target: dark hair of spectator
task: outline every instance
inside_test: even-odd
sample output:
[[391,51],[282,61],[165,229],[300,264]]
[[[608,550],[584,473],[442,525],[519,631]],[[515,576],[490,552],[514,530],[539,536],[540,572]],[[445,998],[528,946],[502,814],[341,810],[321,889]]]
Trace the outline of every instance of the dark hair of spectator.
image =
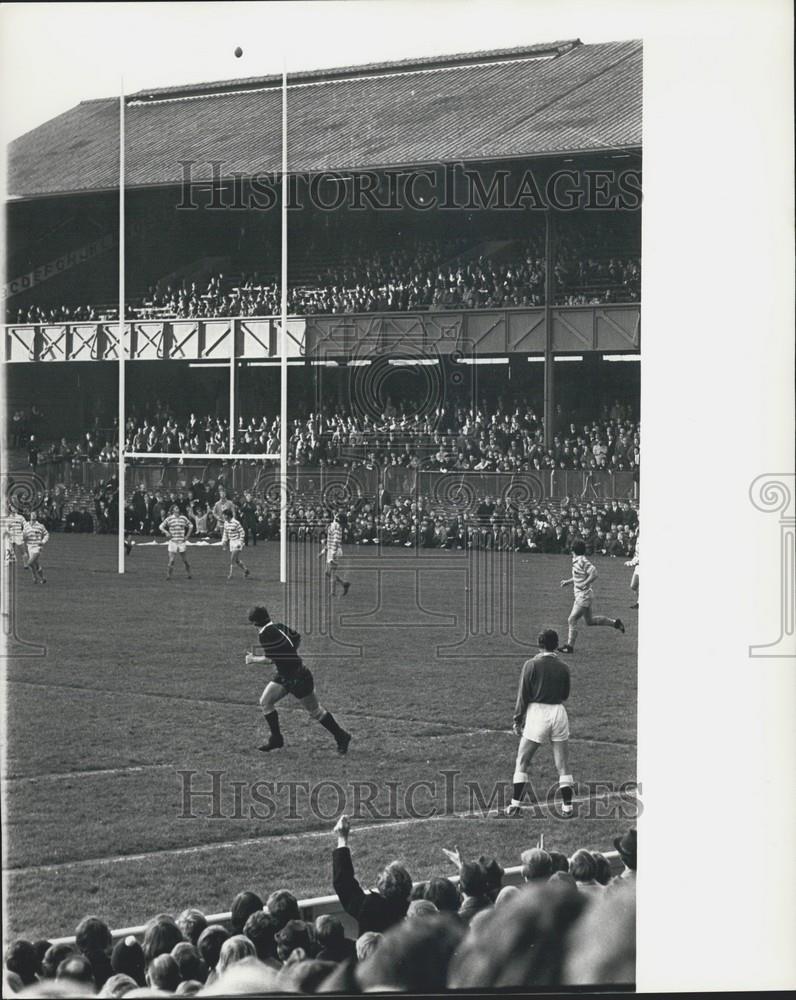
[[112,937],[110,929],[104,921],[94,916],[89,916],[80,921],[75,933],[76,944],[79,951],[83,954],[89,956],[99,953],[104,953],[111,947]]
[[502,887],[502,883],[504,870],[496,858],[482,855],[477,859],[485,874],[486,884],[486,893],[493,901]]
[[602,885],[606,885],[611,881],[612,875],[611,867],[609,862],[605,855],[600,852],[591,852],[596,864],[596,872],[595,877],[597,882]]
[[456,884],[446,877],[433,877],[428,881],[424,897],[435,904],[440,912],[456,913],[461,903],[460,893]]
[[59,964],[67,958],[75,954],[75,950],[71,945],[65,944],[55,944],[50,947],[45,954],[41,964],[41,973],[44,978],[54,980]]
[[573,554],[580,556],[585,555],[586,549],[585,543],[581,540],[577,540],[573,542],[571,550]]
[[44,956],[51,946],[51,942],[46,939],[39,939],[32,943],[38,959],[37,973],[41,973],[42,963]]
[[276,918],[270,913],[263,910],[258,910],[250,915],[242,931],[254,944],[258,959],[264,962],[276,957],[275,935],[279,928],[279,924]]
[[345,938],[345,932],[342,922],[337,918],[329,914],[323,914],[316,919],[315,926],[317,942],[321,948],[337,948],[341,946]]
[[25,939],[19,939],[10,943],[5,952],[5,968],[17,974],[26,986],[35,982],[39,964],[37,953],[32,943]]
[[597,872],[597,865],[591,853],[583,849],[575,852],[571,859],[569,872],[576,882],[589,882],[594,880]]
[[126,974],[132,978],[142,987],[145,982],[145,972],[146,964],[142,946],[134,936],[130,935],[115,944],[111,956],[111,967],[114,972]]
[[214,924],[208,926],[199,937],[197,947],[204,962],[210,970],[215,969],[223,944],[230,935],[226,929],[220,925]]
[[[286,890],[277,890],[270,895],[266,901],[265,908],[277,921],[277,931],[281,930],[290,920],[299,920],[301,916],[297,900],[294,894]],[[263,624],[270,619],[265,608],[261,608],[267,617]],[[259,610],[255,607],[254,611]]]
[[145,931],[143,942],[143,949],[144,959],[147,966],[159,955],[170,954],[175,945],[184,939],[173,918],[165,916],[159,916],[154,922],[150,922]]
[[204,983],[207,977],[208,970],[196,946],[186,941],[178,943],[173,949],[171,955],[177,965],[182,980],[194,980]]
[[243,891],[236,896],[232,904],[230,920],[230,925],[234,933],[238,934],[242,932],[245,924],[249,916],[255,912],[263,909],[263,903],[259,896],[255,893],[250,891]]
[[291,919],[275,936],[278,959],[284,962],[294,950],[301,948],[309,956],[312,949],[311,939],[308,926],[302,919]]

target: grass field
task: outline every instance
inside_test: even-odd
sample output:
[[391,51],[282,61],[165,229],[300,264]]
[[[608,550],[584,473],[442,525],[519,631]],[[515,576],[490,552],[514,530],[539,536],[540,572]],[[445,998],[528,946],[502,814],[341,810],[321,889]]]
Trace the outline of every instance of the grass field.
[[[278,583],[278,545],[266,543],[244,551],[253,576],[225,583],[227,555],[215,547],[190,549],[195,578],[165,581],[165,548],[136,546],[124,577],[117,575],[115,538],[55,534],[43,554],[48,583],[37,587],[22,573],[17,582],[17,635],[46,647],[46,655],[7,660],[4,783],[4,854],[7,936],[51,937],[72,932],[79,918],[93,911],[117,927],[136,924],[159,912],[197,905],[209,912],[227,908],[239,890],[289,888],[302,897],[331,892],[331,828],[340,809],[360,809],[350,841],[359,873],[368,882],[386,859],[403,858],[416,878],[452,871],[440,848],[458,844],[465,854],[494,853],[508,866],[544,832],[546,847],[610,849],[612,838],[631,824],[632,808],[600,787],[635,780],[636,704],[636,612],[628,611],[630,572],[617,560],[599,559],[595,609],[625,619],[627,635],[603,628],[582,630],[572,664],[572,768],[584,801],[570,821],[545,808],[511,821],[489,817],[469,783],[477,782],[483,801],[509,790],[517,741],[510,731],[518,672],[541,625],[564,628],[571,598],[558,584],[568,574],[569,556],[350,550],[351,592],[331,607],[321,598],[316,553],[292,547],[293,584],[286,590]],[[243,665],[244,652],[257,639],[245,613],[257,601],[303,632],[302,654],[315,675],[319,698],[355,736],[348,757],[337,757],[331,737],[287,699],[280,706],[286,749],[266,756],[256,751],[264,730],[257,701],[269,671]],[[550,752],[541,750],[532,776],[540,800],[555,780]],[[185,789],[210,790],[215,779],[218,796],[185,801]]]

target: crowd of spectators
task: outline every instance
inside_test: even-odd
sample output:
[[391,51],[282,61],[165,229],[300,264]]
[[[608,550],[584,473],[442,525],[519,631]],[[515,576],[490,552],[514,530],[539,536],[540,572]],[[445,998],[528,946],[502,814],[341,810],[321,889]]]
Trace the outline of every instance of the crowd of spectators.
[[210,924],[201,909],[188,908],[177,916],[161,913],[146,924],[141,940],[132,934],[115,942],[107,924],[96,916],[85,917],[76,928],[75,945],[17,939],[6,947],[2,995],[53,996],[263,995],[273,993],[362,993],[376,991],[435,993],[448,989],[547,988],[565,986],[632,986],[635,978],[635,921],[636,829],[613,841],[622,861],[622,873],[614,875],[604,854],[581,849],[570,857],[535,846],[521,853],[522,886],[503,885],[505,870],[497,859],[483,855],[471,861],[447,851],[458,868],[458,877],[443,873],[416,884],[402,861],[392,861],[381,870],[373,890],[364,890],[356,876],[349,844],[350,824],[344,815],[334,828],[337,844],[332,853],[332,885],[356,935],[348,938],[343,921],[329,914],[305,920],[295,894],[283,888],[262,896],[251,889],[235,896],[227,922]]
[[[639,531],[637,504],[624,500],[603,501],[575,498],[529,500],[486,495],[478,497],[464,489],[449,491],[445,496],[393,495],[385,488],[374,495],[353,495],[330,504],[321,495],[290,493],[287,514],[290,539],[321,543],[334,513],[340,516],[344,544],[415,547],[453,550],[476,549],[538,553],[562,553],[570,551],[573,541],[583,540],[587,554],[627,559],[634,555]],[[192,475],[184,487],[147,487],[141,482],[126,495],[125,530],[129,536],[159,536],[159,526],[175,504],[192,522],[194,539],[220,538],[224,509],[229,505],[245,529],[246,544],[278,540],[280,533],[279,491],[255,487],[241,492],[227,486],[223,471],[214,480]],[[39,517],[50,531],[112,533],[116,531],[118,486],[115,476],[94,486],[91,496],[77,503],[75,489],[60,486],[35,498]]]
[[[348,468],[398,466],[424,470],[517,472],[559,469],[568,470],[638,471],[640,461],[640,428],[627,407],[616,402],[597,419],[583,424],[561,422],[550,446],[545,448],[541,414],[532,406],[439,407],[426,415],[398,407],[388,398],[381,416],[355,415],[343,408],[329,408],[290,420],[288,432],[288,463],[300,466],[340,466]],[[223,417],[191,414],[182,420],[160,404],[154,416],[128,419],[126,430],[126,450],[136,452],[163,452],[193,454],[224,453],[229,451],[229,424]],[[280,444],[280,417],[241,418],[235,433],[235,452],[278,455]],[[81,453],[96,458],[101,454],[100,442],[87,435]],[[105,443],[104,449],[112,455],[114,446]]]
[[[363,252],[346,263],[326,268],[313,282],[289,286],[287,311],[294,315],[413,311],[422,310],[500,308],[543,305],[545,301],[545,267],[542,237],[517,241],[493,240],[501,249],[491,257],[474,249],[468,253],[465,240],[427,240],[390,252]],[[269,273],[255,272],[232,278],[220,272],[203,281],[188,280],[151,286],[139,304],[129,307],[132,317],[144,319],[277,315],[281,308],[281,289]],[[634,301],[640,298],[640,256],[625,252],[611,254],[596,250],[599,241],[578,234],[559,241],[554,268],[554,303],[571,305]],[[43,308],[35,305],[19,310],[9,318],[18,323],[76,322],[106,318],[110,315],[106,308],[62,305]]]

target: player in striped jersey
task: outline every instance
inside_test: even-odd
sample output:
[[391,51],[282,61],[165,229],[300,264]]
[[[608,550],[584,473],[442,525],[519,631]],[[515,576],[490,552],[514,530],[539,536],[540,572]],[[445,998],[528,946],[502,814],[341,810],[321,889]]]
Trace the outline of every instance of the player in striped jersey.
[[34,583],[46,584],[46,580],[39,560],[42,547],[49,541],[49,534],[44,524],[39,522],[35,509],[30,512],[29,520],[23,526],[23,539],[27,549],[27,566],[31,569]]
[[629,560],[625,562],[625,567],[633,567],[633,573],[630,584],[630,588],[636,599],[634,603],[630,605],[631,609],[638,609],[639,605],[638,599],[639,583],[639,541],[637,536],[633,557]]
[[233,569],[236,564],[243,571],[244,577],[248,577],[250,572],[240,558],[240,554],[244,546],[245,530],[242,525],[233,515],[232,509],[226,508],[223,513],[222,546],[230,549],[230,563],[227,583],[232,579]]
[[578,540],[572,544],[572,577],[561,581],[562,588],[572,585],[574,590],[574,603],[568,619],[568,634],[567,643],[559,648],[558,652],[573,653],[575,641],[578,633],[577,624],[580,619],[584,620],[588,626],[605,626],[614,628],[624,633],[625,628],[620,618],[613,619],[605,616],[593,615],[591,608],[593,597],[592,583],[597,579],[598,573],[595,567],[585,556],[585,542]]
[[190,566],[186,557],[186,543],[192,532],[193,526],[187,517],[180,513],[179,505],[173,504],[170,509],[170,513],[159,526],[159,530],[169,538],[168,547],[169,558],[166,579],[171,581],[174,562],[178,552],[185,566],[187,577],[191,579]]
[[4,557],[7,562],[16,562],[19,555],[25,556],[23,530],[26,522],[24,518],[15,508],[10,501],[7,506],[7,512],[2,519],[2,533],[4,552]]
[[342,557],[342,527],[338,513],[335,513],[327,529],[326,542],[322,545],[319,558],[326,554],[326,568],[325,573],[331,584],[331,597],[336,596],[338,582],[342,587],[342,595],[346,595],[351,585],[338,574],[339,562]]

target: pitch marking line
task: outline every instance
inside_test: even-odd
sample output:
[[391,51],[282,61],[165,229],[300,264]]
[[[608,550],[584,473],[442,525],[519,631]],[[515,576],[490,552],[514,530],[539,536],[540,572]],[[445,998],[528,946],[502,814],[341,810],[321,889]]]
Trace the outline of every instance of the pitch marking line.
[[[292,834],[277,834],[174,848],[169,848],[137,853],[23,867],[7,867],[2,870],[7,876],[15,876],[52,872],[61,873],[68,870],[191,855],[201,853],[250,847],[276,841],[296,842],[304,840],[333,839],[333,835],[328,828]],[[417,824],[480,818],[498,819],[501,814],[493,812],[484,814],[480,809],[466,812],[435,815],[427,817],[414,817],[357,825],[354,830],[358,834],[375,830],[400,828]],[[608,801],[620,795],[627,798],[627,794],[615,791],[596,795],[574,797],[573,805],[601,801]],[[523,811],[531,812],[542,809],[542,805],[520,806]],[[505,818],[504,822],[513,822],[512,818]]]
[[[6,678],[8,683],[48,690],[55,688],[91,693],[95,696],[145,698],[167,701],[185,701],[203,705],[237,708],[243,707],[256,708],[255,700],[211,699],[178,694],[135,691],[118,691],[112,692],[85,685],[60,683],[47,684],[15,678]],[[349,709],[340,713],[341,717],[348,716],[379,722],[394,722],[451,729],[450,734],[435,734],[422,739],[436,739],[459,735],[465,736],[486,734],[499,735],[503,734],[512,735],[511,730],[483,728],[472,730],[449,723],[435,720],[400,717],[393,714],[374,714],[355,709]],[[629,741],[617,741],[594,739],[583,737],[572,737],[569,742],[620,747],[635,749],[636,744]],[[290,712],[303,712],[299,707],[288,704],[283,710]]]
[[49,781],[50,780],[70,780],[76,778],[102,776],[115,776],[124,774],[137,773],[159,769],[168,769],[174,766],[170,764],[146,764],[144,765],[135,765],[113,768],[94,769],[90,768],[65,772],[44,773],[31,775],[12,775],[0,779],[0,783]]

